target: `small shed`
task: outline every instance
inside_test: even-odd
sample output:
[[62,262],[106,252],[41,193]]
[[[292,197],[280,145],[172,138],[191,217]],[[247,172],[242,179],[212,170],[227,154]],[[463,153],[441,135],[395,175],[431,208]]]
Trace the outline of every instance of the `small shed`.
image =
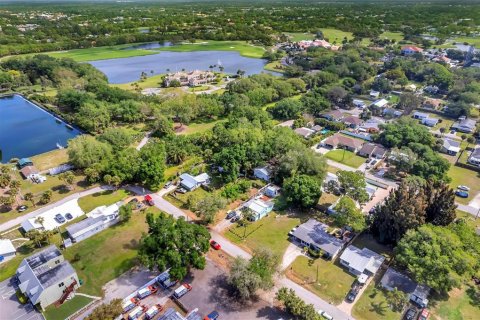
[[33,166],[33,162],[28,158],[21,158],[18,162],[18,166],[21,170],[24,167],[29,166]]

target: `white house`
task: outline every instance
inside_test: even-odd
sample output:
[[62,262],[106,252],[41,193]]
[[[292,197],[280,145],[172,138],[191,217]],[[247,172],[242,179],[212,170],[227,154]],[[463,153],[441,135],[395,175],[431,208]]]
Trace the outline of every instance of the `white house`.
[[426,117],[428,118],[421,120],[421,122],[422,124],[427,126],[430,127],[434,127],[439,121],[439,119],[435,118]]
[[380,92],[373,90],[371,90],[369,94],[371,98],[375,98],[376,99],[380,96]]
[[191,191],[197,188],[202,185],[208,185],[210,182],[210,178],[208,174],[207,173],[203,173],[196,176],[195,177],[187,173],[183,173],[185,174],[180,175],[180,185],[188,191]]
[[375,275],[386,258],[374,252],[367,248],[360,249],[350,244],[344,251],[340,257],[340,263],[344,266],[348,268],[349,272],[355,275],[359,275],[364,274],[371,276]]
[[442,147],[442,152],[446,153],[453,156],[457,155],[460,150],[460,142],[454,140],[448,139],[444,139],[444,141]]
[[415,112],[413,115],[414,120],[415,119],[422,120],[429,118],[429,115],[426,113],[419,112]]
[[249,209],[253,212],[253,216],[251,219],[252,221],[256,221],[266,216],[270,212],[273,210],[273,206],[274,206],[273,202],[269,201],[265,201],[262,199],[254,199],[256,198],[249,200],[244,206],[244,208],[248,208]]
[[12,240],[6,239],[0,239],[0,264],[9,260],[15,257],[16,253],[16,250],[11,241]]
[[382,108],[386,107],[388,105],[388,101],[385,99],[381,99],[374,101],[371,105],[371,106],[376,107],[381,109]]
[[259,168],[254,168],[254,176],[259,179],[269,182],[271,178],[271,174],[269,169],[266,167],[257,167]]
[[467,161],[468,161],[468,163],[478,166],[480,166],[480,147],[478,148],[477,148],[472,152]]

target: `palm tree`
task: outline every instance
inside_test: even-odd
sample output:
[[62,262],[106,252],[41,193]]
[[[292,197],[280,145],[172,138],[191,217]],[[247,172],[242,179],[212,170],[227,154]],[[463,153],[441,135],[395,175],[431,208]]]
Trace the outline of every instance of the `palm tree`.
[[26,201],[30,201],[33,207],[36,207],[34,199],[34,197],[33,193],[29,192],[24,195],[24,198]]
[[44,230],[44,217],[40,216],[39,216],[33,221],[36,223],[41,225]]
[[52,197],[53,193],[51,190],[47,190],[41,195],[41,199],[40,200],[42,204],[46,204],[50,202]]

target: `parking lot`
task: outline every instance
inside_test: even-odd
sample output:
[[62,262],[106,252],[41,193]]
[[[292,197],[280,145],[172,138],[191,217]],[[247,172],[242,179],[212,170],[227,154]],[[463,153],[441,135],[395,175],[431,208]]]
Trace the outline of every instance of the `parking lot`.
[[213,311],[217,311],[222,319],[240,320],[249,319],[290,319],[289,316],[266,302],[261,300],[253,302],[249,304],[238,303],[238,299],[229,295],[227,280],[227,276],[222,269],[217,266],[209,259],[204,270],[196,270],[189,276],[184,281],[192,284],[192,290],[178,300],[189,310],[198,308],[201,315],[206,315]]
[[13,283],[11,278],[0,283],[0,293],[1,297],[0,302],[0,311],[1,309],[0,318],[2,320],[44,320],[43,316],[37,311],[33,307],[30,303],[23,305],[19,302],[15,294],[16,287]]

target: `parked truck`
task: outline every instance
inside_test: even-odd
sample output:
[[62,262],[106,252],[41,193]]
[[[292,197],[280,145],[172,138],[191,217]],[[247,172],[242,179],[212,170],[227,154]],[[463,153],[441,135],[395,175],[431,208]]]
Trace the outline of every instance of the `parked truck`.
[[153,286],[149,286],[142,289],[141,289],[137,292],[137,296],[139,299],[143,299],[157,292],[157,288],[156,288]]
[[148,320],[150,320],[154,318],[157,314],[163,310],[163,308],[161,305],[157,304],[148,309],[145,313],[145,318]]
[[186,283],[184,283],[176,289],[175,289],[174,293],[174,297],[178,299],[183,296],[187,293],[192,290],[192,286],[190,284]]
[[138,304],[138,299],[134,298],[132,298],[123,302],[122,306],[123,312],[124,313],[125,313],[135,308]]

